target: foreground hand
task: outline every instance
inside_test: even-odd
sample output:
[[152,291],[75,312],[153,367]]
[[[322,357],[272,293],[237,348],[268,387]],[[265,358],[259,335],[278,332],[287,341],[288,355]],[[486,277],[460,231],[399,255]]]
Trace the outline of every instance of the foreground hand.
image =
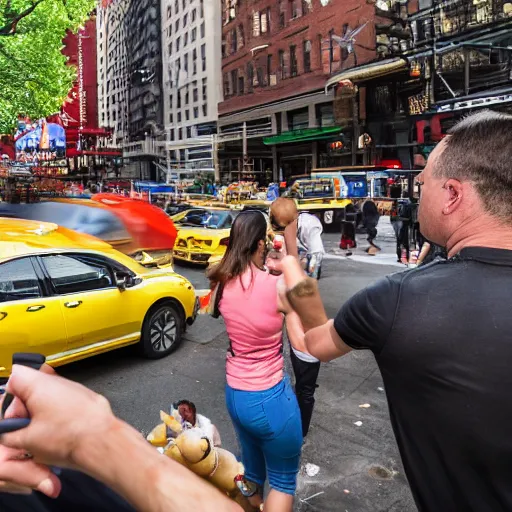
[[11,375],[6,389],[22,402],[31,418],[30,426],[15,432],[3,435],[0,439],[0,444],[6,447],[29,452],[38,463],[64,467],[75,468],[77,451],[86,444],[89,436],[100,436],[110,429],[115,420],[107,400],[81,385],[54,375],[49,374],[14,364]]
[[29,494],[34,490],[40,491],[48,496],[53,498],[59,495],[61,488],[60,480],[51,470],[48,466],[37,463],[33,460],[26,458],[26,450],[8,448],[4,446],[0,446],[0,492],[7,492],[17,494]]
[[[60,492],[61,487],[59,478],[51,471],[49,467],[35,462],[27,457],[27,452],[24,450],[9,448],[0,445],[0,492],[7,492],[17,494],[30,494],[33,490],[37,490],[45,494],[50,497],[56,497]],[[28,412],[25,406],[19,398],[15,398],[6,412],[5,418],[28,418]],[[55,374],[54,370],[49,365],[43,365],[39,371],[49,374]]]

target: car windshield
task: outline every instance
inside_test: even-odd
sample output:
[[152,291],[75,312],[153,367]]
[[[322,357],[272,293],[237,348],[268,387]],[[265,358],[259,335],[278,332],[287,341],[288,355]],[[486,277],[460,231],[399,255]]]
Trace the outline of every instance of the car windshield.
[[233,215],[231,211],[214,210],[198,209],[189,211],[182,219],[176,222],[176,224],[184,226],[195,226],[212,229],[225,229],[231,227],[233,220]]

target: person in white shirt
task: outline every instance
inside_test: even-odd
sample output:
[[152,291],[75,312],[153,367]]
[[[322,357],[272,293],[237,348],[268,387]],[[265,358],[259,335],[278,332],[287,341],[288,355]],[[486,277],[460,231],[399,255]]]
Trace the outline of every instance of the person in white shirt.
[[[297,257],[308,275],[313,278],[320,279],[322,259],[325,252],[322,240],[323,227],[319,219],[315,216],[308,213],[299,213],[294,200],[287,198],[278,198],[272,203],[270,212],[273,231],[284,232],[285,244],[285,250],[287,254]],[[303,436],[307,436],[311,422],[315,401],[314,394],[317,387],[317,381],[321,362],[305,350],[298,350],[291,346],[290,355],[295,377],[295,390],[301,413]]]
[[208,438],[212,439],[214,446],[221,447],[221,438],[218,430],[212,422],[206,417],[197,413],[195,404],[187,400],[181,400],[175,405],[184,423],[189,425],[189,428],[194,427],[201,429]]

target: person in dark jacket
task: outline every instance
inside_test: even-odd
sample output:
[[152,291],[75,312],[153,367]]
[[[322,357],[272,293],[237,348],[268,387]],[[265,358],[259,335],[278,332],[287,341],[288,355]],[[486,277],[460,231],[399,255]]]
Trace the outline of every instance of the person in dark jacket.
[[377,236],[377,227],[380,217],[378,209],[376,205],[373,201],[369,199],[364,203],[362,208],[363,220],[363,226],[367,233],[367,240],[371,246],[366,249],[366,253],[373,255],[382,250],[374,242],[374,240]]

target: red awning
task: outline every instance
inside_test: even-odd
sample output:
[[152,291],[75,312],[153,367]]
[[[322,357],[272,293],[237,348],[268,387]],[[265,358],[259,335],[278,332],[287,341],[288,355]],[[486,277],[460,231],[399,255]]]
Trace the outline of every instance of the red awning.
[[85,155],[109,156],[122,156],[122,152],[123,151],[119,150],[109,149],[111,150],[99,150],[83,151],[82,154]]

